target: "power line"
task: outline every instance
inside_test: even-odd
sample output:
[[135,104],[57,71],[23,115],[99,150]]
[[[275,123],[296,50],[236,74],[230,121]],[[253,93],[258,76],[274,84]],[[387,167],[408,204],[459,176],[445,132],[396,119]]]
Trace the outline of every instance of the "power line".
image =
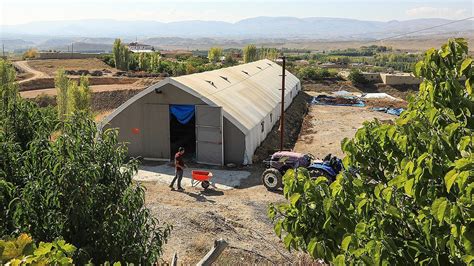
[[380,39],[371,42],[377,42],[386,40],[396,38],[407,35],[415,33],[436,28],[441,27],[452,24],[467,20],[472,19],[474,18],[474,16],[473,16],[462,19],[458,20],[457,20],[442,24],[426,28],[421,29],[414,31],[396,35]]

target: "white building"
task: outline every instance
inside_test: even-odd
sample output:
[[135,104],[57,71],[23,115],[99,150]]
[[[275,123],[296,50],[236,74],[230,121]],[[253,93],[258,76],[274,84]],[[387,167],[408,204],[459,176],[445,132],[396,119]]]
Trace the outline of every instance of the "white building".
[[141,44],[137,42],[132,42],[127,46],[130,51],[136,53],[145,53],[154,52],[154,47],[150,45],[145,44]]

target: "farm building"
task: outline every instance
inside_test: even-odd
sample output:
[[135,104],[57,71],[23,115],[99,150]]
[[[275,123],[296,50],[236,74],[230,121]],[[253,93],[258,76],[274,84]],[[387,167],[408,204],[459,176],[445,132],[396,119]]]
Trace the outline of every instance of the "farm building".
[[[192,156],[199,163],[219,165],[230,163],[242,164],[251,163],[254,152],[270,131],[280,117],[281,95],[281,79],[282,67],[268,59],[254,62],[207,72],[177,77],[167,78],[137,94],[118,108],[104,120],[103,125],[119,129],[119,140],[128,142],[129,154],[155,160],[169,160],[180,146],[185,147],[187,154]],[[287,71],[285,86],[285,109],[289,106],[301,88],[300,80]]]

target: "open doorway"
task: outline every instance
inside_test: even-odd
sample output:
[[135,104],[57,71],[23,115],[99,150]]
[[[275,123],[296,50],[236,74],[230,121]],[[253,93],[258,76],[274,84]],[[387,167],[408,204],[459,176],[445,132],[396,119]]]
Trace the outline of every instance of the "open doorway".
[[174,160],[174,156],[180,146],[185,148],[185,159],[195,161],[196,153],[196,145],[195,114],[194,105],[170,105],[170,150],[171,157],[170,159]]

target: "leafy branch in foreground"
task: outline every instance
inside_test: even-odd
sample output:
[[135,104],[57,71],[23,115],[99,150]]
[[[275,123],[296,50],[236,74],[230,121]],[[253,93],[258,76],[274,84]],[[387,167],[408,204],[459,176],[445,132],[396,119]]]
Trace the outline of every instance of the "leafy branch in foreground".
[[162,225],[145,206],[145,192],[143,186],[131,180],[137,170],[138,161],[128,158],[126,146],[118,142],[118,130],[98,131],[96,125],[87,113],[75,112],[59,120],[54,108],[42,108],[19,97],[13,67],[7,62],[0,60],[0,94],[2,98],[0,102],[0,232],[2,236],[25,232],[38,241],[51,242],[60,237],[77,248],[74,257],[74,262],[81,265],[88,262],[99,263],[107,261],[149,264],[156,262],[170,231],[170,227],[166,224]]
[[323,176],[311,181],[306,170],[288,171],[284,178],[284,194],[290,203],[269,207],[269,216],[275,223],[275,231],[278,236],[283,237],[286,247],[305,251],[315,258],[320,258],[338,265],[358,263],[392,265],[409,263],[427,265],[469,264],[474,262],[474,208],[473,204],[474,176],[474,97],[472,92],[474,69],[465,39],[450,40],[439,50],[431,49],[426,52],[424,60],[416,64],[416,74],[424,78],[417,97],[410,99],[408,108],[394,124],[383,124],[378,121],[366,122],[352,140],[344,140],[341,147],[345,153],[344,164],[346,169],[358,169],[358,174],[346,170],[338,176],[335,182],[329,185]]
[[73,265],[72,256],[76,249],[73,245],[67,243],[63,240],[56,240],[50,243],[41,242],[37,246],[33,241],[31,237],[26,234],[22,234],[16,238],[11,238],[3,240],[0,240],[0,264],[13,265]]

